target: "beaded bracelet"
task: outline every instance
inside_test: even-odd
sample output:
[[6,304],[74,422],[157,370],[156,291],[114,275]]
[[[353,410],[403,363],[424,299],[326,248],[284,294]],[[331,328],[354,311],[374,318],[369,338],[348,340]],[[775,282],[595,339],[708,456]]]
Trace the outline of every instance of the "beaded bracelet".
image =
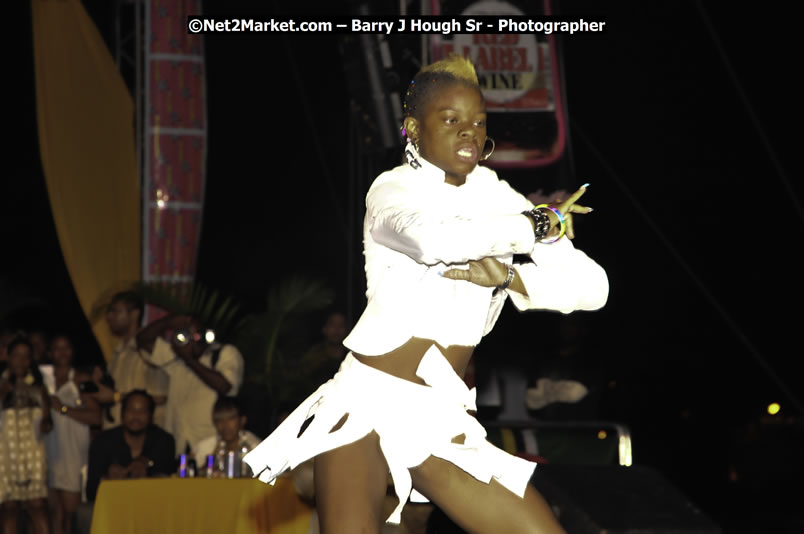
[[542,209],[548,209],[554,212],[558,218],[560,226],[559,233],[557,236],[549,241],[542,241],[543,244],[550,244],[554,243],[560,239],[564,235],[566,228],[566,223],[565,218],[561,211],[553,207],[546,204],[541,204],[534,207],[534,211]]
[[535,241],[538,242],[542,240],[547,234],[550,228],[550,220],[547,214],[534,208],[534,209],[522,212],[522,214],[527,216],[532,220],[534,228],[534,233]]

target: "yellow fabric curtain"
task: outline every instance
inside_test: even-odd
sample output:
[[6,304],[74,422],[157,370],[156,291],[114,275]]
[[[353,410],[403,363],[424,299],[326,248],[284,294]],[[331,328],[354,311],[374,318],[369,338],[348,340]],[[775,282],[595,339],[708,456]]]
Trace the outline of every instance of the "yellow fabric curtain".
[[[41,158],[52,211],[63,256],[81,306],[88,318],[94,305],[110,291],[140,278],[140,190],[136,168],[133,102],[113,59],[101,36],[79,0],[32,0],[37,112]],[[106,357],[115,343],[102,317],[91,326]]]

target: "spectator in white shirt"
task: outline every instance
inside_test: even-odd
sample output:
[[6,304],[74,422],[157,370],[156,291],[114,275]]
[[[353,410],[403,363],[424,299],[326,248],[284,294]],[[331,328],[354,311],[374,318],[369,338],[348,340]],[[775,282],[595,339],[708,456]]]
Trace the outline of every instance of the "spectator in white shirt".
[[145,390],[150,394],[156,404],[153,422],[159,426],[164,426],[164,406],[166,402],[168,376],[161,369],[149,363],[136,341],[136,335],[140,328],[144,311],[144,303],[141,297],[134,292],[128,291],[114,294],[106,312],[106,320],[112,334],[121,340],[108,359],[108,373],[114,381],[114,390],[102,382],[102,372],[97,368],[93,377],[100,391],[95,396],[100,402],[111,405],[111,420],[104,418],[104,430],[121,425],[121,400],[129,392],[135,390]]
[[[210,335],[211,331],[206,329],[194,318],[182,315],[169,315],[143,328],[137,336],[137,345],[151,354],[150,362],[159,367],[169,376],[169,383],[164,428],[175,437],[177,455],[183,453],[201,440],[217,432],[210,417],[215,402],[219,396],[236,395],[242,383],[243,375],[243,357],[234,345],[217,343]],[[170,342],[161,337],[168,332]]]

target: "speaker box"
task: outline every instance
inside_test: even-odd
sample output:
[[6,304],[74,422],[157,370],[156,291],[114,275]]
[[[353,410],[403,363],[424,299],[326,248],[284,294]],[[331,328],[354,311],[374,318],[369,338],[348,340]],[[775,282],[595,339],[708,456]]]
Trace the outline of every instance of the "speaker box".
[[531,482],[550,504],[565,529],[572,534],[720,534],[720,528],[691,503],[673,486],[656,471],[643,466],[624,467],[605,465],[574,465],[540,464],[536,469]]

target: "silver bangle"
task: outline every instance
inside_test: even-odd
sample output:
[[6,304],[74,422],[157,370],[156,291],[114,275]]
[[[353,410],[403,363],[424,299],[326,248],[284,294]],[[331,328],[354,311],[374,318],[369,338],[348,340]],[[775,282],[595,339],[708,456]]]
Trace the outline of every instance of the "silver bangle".
[[504,290],[509,287],[513,280],[515,275],[515,271],[513,265],[509,264],[507,267],[508,271],[506,279],[501,285],[496,288],[498,290]]

